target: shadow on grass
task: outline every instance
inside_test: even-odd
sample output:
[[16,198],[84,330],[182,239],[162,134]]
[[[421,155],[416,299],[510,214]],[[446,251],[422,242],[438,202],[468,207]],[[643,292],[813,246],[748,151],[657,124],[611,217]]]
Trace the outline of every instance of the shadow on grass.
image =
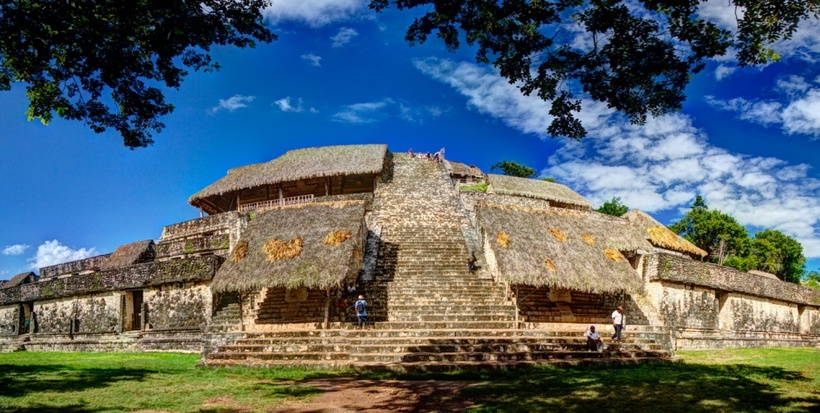
[[[142,369],[124,368],[94,368],[78,370],[72,367],[59,365],[12,365],[0,364],[0,396],[11,397],[21,397],[31,393],[41,392],[80,391],[87,389],[104,387],[114,382],[121,381],[139,381],[152,371]],[[71,412],[72,407],[68,406],[66,411]]]
[[651,364],[647,365],[600,368],[590,367],[567,369],[537,368],[488,384],[465,389],[462,396],[472,399],[476,404],[472,412],[605,411],[631,412],[721,412],[770,411],[812,412],[820,411],[820,393],[801,397],[788,395],[777,387],[810,380],[800,374],[775,367],[761,367],[742,365],[711,366],[679,364]]

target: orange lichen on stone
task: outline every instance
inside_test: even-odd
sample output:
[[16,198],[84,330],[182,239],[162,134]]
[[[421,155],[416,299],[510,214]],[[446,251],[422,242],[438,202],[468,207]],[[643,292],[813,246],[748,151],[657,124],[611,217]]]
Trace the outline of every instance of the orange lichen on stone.
[[556,267],[554,263],[551,259],[548,258],[544,260],[545,265],[546,265],[550,272],[554,272],[556,271]]
[[349,239],[351,236],[351,232],[347,230],[337,230],[327,234],[323,241],[324,244],[332,246],[337,246]]
[[593,246],[595,245],[595,241],[593,237],[587,234],[584,234],[583,236],[582,234],[582,238],[588,245]]
[[273,239],[266,242],[264,246],[264,252],[266,253],[268,262],[273,262],[281,260],[290,259],[301,255],[302,251],[302,238],[297,237],[287,242],[277,239]]
[[508,248],[511,241],[510,237],[504,232],[503,231],[499,231],[496,240],[498,245],[505,249]]
[[625,258],[621,253],[620,251],[614,249],[609,248],[605,249],[604,248],[604,253],[607,258],[608,259],[615,262],[620,262],[620,261],[625,259]]
[[237,244],[232,253],[231,262],[236,263],[246,256],[248,251],[248,243],[245,241],[241,241],[237,243]]
[[564,242],[567,238],[566,234],[561,231],[560,229],[550,228],[549,231],[552,235],[555,238],[560,242]]

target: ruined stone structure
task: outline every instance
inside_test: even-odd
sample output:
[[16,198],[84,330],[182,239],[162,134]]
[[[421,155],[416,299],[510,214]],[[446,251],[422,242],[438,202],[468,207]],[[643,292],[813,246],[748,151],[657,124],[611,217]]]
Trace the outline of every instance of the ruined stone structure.
[[[450,161],[436,162],[388,152],[386,145],[351,145],[293,150],[270,162],[238,168],[188,199],[208,216],[166,226],[157,242],[147,240],[124,245],[111,254],[43,268],[37,274],[23,273],[0,285],[0,351],[126,351],[165,350],[201,352],[207,364],[280,364],[427,367],[514,365],[571,360],[621,361],[665,357],[680,349],[762,346],[820,346],[820,292],[763,275],[746,273],[700,261],[705,253],[638,210],[619,218],[593,212],[588,201],[565,186],[544,181],[484,174],[475,167]],[[589,324],[602,325],[602,334],[611,329],[609,315],[618,304],[626,307],[627,331],[624,343],[608,343],[602,353],[583,352],[582,333]],[[373,331],[355,330],[351,304],[358,293],[367,296]],[[465,261],[471,252],[477,254],[479,270],[469,274]],[[345,292],[353,284],[357,293]]]

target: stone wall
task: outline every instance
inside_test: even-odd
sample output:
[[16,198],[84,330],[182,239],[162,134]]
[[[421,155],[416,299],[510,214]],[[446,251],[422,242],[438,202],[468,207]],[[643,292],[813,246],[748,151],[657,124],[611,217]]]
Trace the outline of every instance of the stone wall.
[[796,304],[739,294],[730,293],[722,295],[720,309],[721,328],[725,330],[740,331],[781,332],[799,333],[798,307]]
[[732,268],[663,253],[647,255],[645,262],[646,277],[649,281],[662,280],[675,283],[695,285],[723,291],[731,291],[754,296],[770,298],[782,301],[815,306],[820,306],[820,291],[804,287],[797,284],[785,282],[764,276],[747,273]]
[[787,346],[813,346],[820,334],[820,293],[797,285],[724,267],[667,254],[649,254],[644,261],[644,270],[647,283],[645,290],[651,304],[659,311],[663,324],[676,331],[676,349],[700,349],[734,347]]
[[191,329],[205,330],[212,312],[212,295],[206,283],[183,283],[176,285],[164,285],[160,287],[145,290],[143,298],[148,330],[168,330]]
[[40,278],[47,278],[54,277],[65,274],[78,274],[82,272],[97,270],[106,263],[111,254],[97,256],[51,266],[40,268]]
[[554,322],[600,324],[611,324],[611,314],[617,306],[621,305],[625,307],[625,317],[627,324],[649,324],[643,308],[635,303],[631,296],[616,294],[597,294],[560,289],[552,289],[545,287],[537,288],[522,285],[513,287],[513,291],[517,290],[520,297],[519,304],[519,313],[524,321],[530,323],[547,323]]
[[224,259],[218,256],[202,256],[175,260],[137,264],[126,267],[83,274],[43,279],[36,283],[24,284],[14,287],[0,290],[0,305],[23,302],[76,296],[88,294],[176,282],[182,282],[202,280],[210,280]]
[[0,336],[17,336],[20,322],[19,309],[19,305],[12,305],[0,306]]
[[269,288],[267,292],[265,298],[259,305],[255,323],[260,324],[291,323],[319,323],[324,320],[325,302],[325,296],[318,290],[301,289],[289,290],[282,288]]
[[658,283],[647,285],[647,291],[650,296],[659,297],[656,304],[665,325],[674,329],[681,328],[691,328],[714,329],[719,328],[719,308],[716,293],[713,289],[669,283]]
[[121,311],[121,293],[117,292],[89,296],[73,297],[35,302],[34,309],[37,330],[37,334],[62,334],[85,333],[113,333],[121,331],[120,315]]

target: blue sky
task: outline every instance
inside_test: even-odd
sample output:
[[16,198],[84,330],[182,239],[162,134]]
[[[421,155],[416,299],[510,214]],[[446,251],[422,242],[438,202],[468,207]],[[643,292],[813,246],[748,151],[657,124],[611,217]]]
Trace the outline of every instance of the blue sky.
[[[414,15],[391,11],[375,15],[362,0],[281,0],[265,13],[279,40],[253,49],[215,48],[212,53],[223,69],[215,73],[193,73],[179,91],[169,90],[166,97],[177,107],[151,147],[130,151],[115,133],[95,134],[80,123],[55,120],[48,126],[25,121],[26,99],[23,84],[0,94],[0,177],[0,279],[43,266],[110,252],[123,243],[160,238],[162,226],[198,217],[198,211],[187,204],[187,197],[225,175],[229,168],[270,160],[293,148],[352,143],[386,143],[392,151],[435,151],[445,146],[448,159],[473,164],[488,172],[493,163],[506,159],[529,165],[584,195],[597,206],[614,196],[668,224],[682,216],[696,194],[703,194],[709,207],[729,213],[752,231],[773,227],[801,241],[810,270],[820,270],[820,71],[820,23],[805,24],[793,39],[778,46],[784,62],[757,68],[738,68],[730,57],[711,62],[690,84],[684,110],[634,126],[599,103],[585,101],[581,116],[590,135],[579,142],[545,135],[549,119],[544,101],[523,96],[489,67],[476,64],[469,48],[450,54],[437,39],[411,48],[402,38]],[[702,14],[731,29],[734,11],[718,0],[703,5]]]

